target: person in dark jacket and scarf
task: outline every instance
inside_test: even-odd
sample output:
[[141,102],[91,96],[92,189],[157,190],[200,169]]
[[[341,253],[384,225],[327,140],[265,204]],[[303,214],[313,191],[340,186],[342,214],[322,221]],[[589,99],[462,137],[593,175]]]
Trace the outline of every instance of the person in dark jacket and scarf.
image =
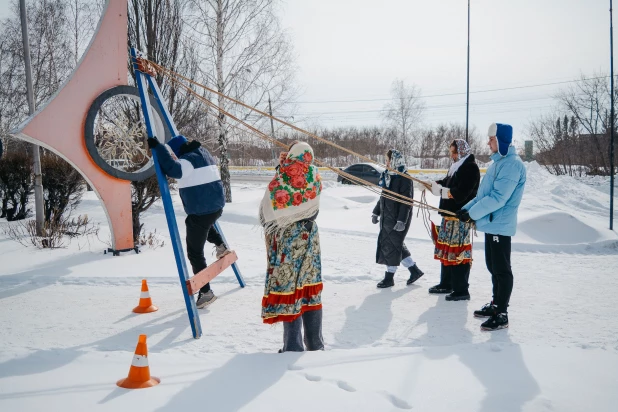
[[[213,226],[222,214],[225,203],[224,193],[218,167],[212,155],[196,141],[189,142],[184,136],[178,135],[171,139],[166,145],[160,144],[156,138],[148,138],[148,146],[157,153],[158,161],[164,174],[177,180],[180,196],[187,216],[185,220],[187,254],[195,275],[208,266],[204,255],[204,246],[206,241],[215,245],[217,260],[230,252],[227,248],[221,236]],[[200,289],[196,305],[199,309],[205,307],[216,301],[216,297],[210,287],[210,282]],[[171,150],[173,156],[167,148]]]
[[[376,263],[387,266],[384,279],[377,284],[377,288],[386,288],[394,286],[394,275],[401,262],[411,273],[406,285],[410,285],[420,278],[424,273],[418,268],[404,242],[412,220],[412,206],[395,201],[381,196],[373,211],[372,220],[374,224],[380,223],[380,230],[378,238],[376,257]],[[386,169],[381,176],[379,186],[413,199],[413,185],[411,180]],[[408,174],[405,160],[399,151],[392,149],[387,152],[387,167]]]
[[[472,257],[471,233],[472,225],[453,216],[441,213],[443,217],[435,244],[434,258],[440,261],[441,265],[440,283],[430,288],[428,293],[449,293],[445,299],[450,301],[469,300],[468,284]],[[440,198],[439,209],[456,212],[476,196],[480,180],[480,172],[470,147],[466,141],[461,139],[455,139],[450,146],[450,155],[453,161],[446,177],[442,179],[432,183],[432,193]]]

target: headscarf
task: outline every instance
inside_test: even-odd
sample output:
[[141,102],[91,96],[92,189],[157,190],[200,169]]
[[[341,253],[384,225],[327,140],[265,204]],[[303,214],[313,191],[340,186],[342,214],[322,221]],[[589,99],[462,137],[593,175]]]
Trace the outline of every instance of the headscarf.
[[448,176],[452,176],[459,168],[464,162],[471,153],[471,148],[469,144],[465,140],[461,139],[457,139],[453,141],[456,145],[459,159],[451,165],[448,172]]
[[313,165],[313,150],[309,144],[302,142],[294,144],[290,149],[285,159],[277,171],[273,179],[269,184],[260,206],[260,223],[267,234],[275,233],[284,230],[290,225],[298,221],[313,217],[319,210],[319,201],[322,188],[321,178],[317,167]]
[[[404,173],[407,169],[404,157],[402,155],[399,151],[395,149],[391,149],[390,164],[390,168],[396,170],[401,173]],[[386,188],[390,187],[391,176],[398,174],[387,169],[382,172],[379,182],[379,186]]]

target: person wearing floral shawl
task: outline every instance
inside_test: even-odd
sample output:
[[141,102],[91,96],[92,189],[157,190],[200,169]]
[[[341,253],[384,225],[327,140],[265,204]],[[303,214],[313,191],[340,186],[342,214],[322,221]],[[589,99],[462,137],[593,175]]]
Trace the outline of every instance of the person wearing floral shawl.
[[[295,142],[288,151],[281,154],[279,166],[273,179],[269,184],[261,203],[259,212],[260,222],[264,230],[267,253],[267,269],[261,315],[264,323],[271,324],[283,321],[283,347],[280,352],[324,349],[322,333],[322,306],[321,297],[322,287],[320,244],[317,225],[315,219],[319,211],[319,203],[322,184],[317,167],[313,165],[313,150],[309,144],[302,142]],[[305,333],[304,340],[302,334],[303,327]]]

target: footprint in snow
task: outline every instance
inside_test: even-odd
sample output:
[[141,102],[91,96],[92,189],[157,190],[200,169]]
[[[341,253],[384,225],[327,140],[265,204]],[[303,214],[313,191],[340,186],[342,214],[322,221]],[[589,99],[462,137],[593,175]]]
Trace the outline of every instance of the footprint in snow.
[[303,370],[304,368],[301,366],[293,364],[289,364],[291,365],[288,365],[288,370],[293,371]]
[[413,407],[406,401],[394,395],[387,392],[382,392],[382,393],[393,405],[394,406],[400,409],[412,409]]
[[321,381],[323,377],[315,375],[305,374],[305,378],[310,381],[315,382]]
[[348,383],[344,381],[337,381],[337,385],[339,388],[344,390],[348,392],[355,392],[356,390],[356,388],[355,388]]

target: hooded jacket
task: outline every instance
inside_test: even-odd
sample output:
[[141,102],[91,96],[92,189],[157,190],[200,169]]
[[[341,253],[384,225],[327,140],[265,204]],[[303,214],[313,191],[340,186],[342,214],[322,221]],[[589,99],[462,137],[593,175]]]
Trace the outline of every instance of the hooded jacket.
[[463,208],[468,211],[471,218],[476,221],[476,228],[480,231],[495,235],[514,236],[516,232],[518,208],[522,200],[526,179],[526,169],[521,159],[517,154],[515,147],[510,146],[506,156],[502,156],[498,153],[492,154],[491,159],[493,163],[487,170],[478,190],[476,197],[466,204]]
[[189,143],[185,143],[180,149],[178,160],[174,160],[164,144],[160,144],[155,147],[158,161],[164,174],[177,180],[180,195],[186,214],[202,215],[217,212],[225,206],[225,197],[218,167],[212,155],[197,142],[193,141]]

